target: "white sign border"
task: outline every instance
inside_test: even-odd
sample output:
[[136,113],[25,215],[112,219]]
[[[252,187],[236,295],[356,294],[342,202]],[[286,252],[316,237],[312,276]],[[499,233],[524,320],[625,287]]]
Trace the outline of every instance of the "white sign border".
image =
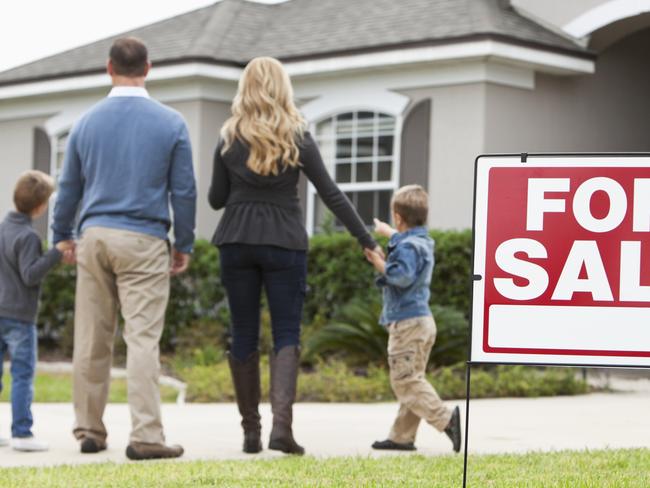
[[[473,275],[482,279],[473,278],[472,289],[472,312],[469,363],[551,365],[643,368],[650,367],[650,357],[572,355],[489,353],[483,352],[483,337],[486,261],[489,170],[493,168],[518,167],[524,166],[529,167],[650,167],[650,153],[607,154],[517,154],[481,155],[476,158],[475,166],[473,243]],[[525,155],[525,162],[521,161]]]

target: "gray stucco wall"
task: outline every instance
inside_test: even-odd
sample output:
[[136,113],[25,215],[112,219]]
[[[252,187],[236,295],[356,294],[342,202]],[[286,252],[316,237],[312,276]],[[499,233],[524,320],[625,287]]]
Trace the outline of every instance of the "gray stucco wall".
[[38,117],[7,121],[0,121],[0,218],[4,218],[5,213],[13,209],[13,187],[19,175],[23,172],[32,169],[34,144],[33,143],[33,134],[34,128],[42,124],[46,118]]
[[204,238],[210,238],[215,229],[220,214],[210,208],[207,199],[212,173],[213,154],[218,141],[220,128],[230,114],[230,103],[204,100],[170,103],[169,105],[179,111],[185,117],[190,134],[192,144],[195,173],[197,181],[198,202],[197,207],[197,237]]
[[650,91],[647,84],[650,79],[650,64],[647,59],[650,42],[650,28],[624,39],[601,53],[597,61],[595,75],[564,78],[537,74],[535,91],[523,90],[490,84],[487,84],[485,152],[573,151],[650,151]]
[[473,198],[473,170],[475,157],[482,152],[484,144],[485,122],[485,83],[471,84],[402,91],[411,98],[413,104],[427,98],[431,100],[431,131],[428,155],[422,155],[422,162],[430,164],[428,188],[430,199],[429,226],[433,228],[466,228],[471,226]]

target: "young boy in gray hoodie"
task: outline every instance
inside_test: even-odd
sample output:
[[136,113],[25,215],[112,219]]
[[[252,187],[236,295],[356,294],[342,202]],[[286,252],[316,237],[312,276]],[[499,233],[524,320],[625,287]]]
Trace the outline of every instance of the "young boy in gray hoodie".
[[[48,449],[48,443],[37,440],[32,433],[33,420],[31,410],[34,374],[37,355],[37,338],[36,321],[41,282],[49,270],[59,263],[66,252],[70,258],[71,244],[63,242],[43,254],[41,239],[32,227],[32,221],[45,213],[49,199],[54,189],[54,183],[51,177],[39,171],[28,171],[19,178],[14,191],[15,211],[10,212],[0,224],[0,392],[2,388],[2,362],[6,351],[11,357],[12,448],[21,451],[43,451]],[[0,446],[8,446],[9,440],[0,438]]]
[[380,274],[377,282],[383,291],[383,307],[380,323],[387,327],[389,335],[388,350],[391,387],[400,404],[399,412],[390,431],[388,439],[373,443],[373,449],[415,450],[414,442],[421,418],[451,438],[454,452],[460,451],[461,439],[460,416],[458,406],[452,411],[441,400],[432,385],[426,380],[425,373],[430,353],[436,337],[436,327],[429,305],[431,277],[434,265],[433,242],[428,233],[426,226],[428,211],[428,195],[420,185],[408,185],[396,191],[391,202],[393,219],[396,229],[385,223],[375,219],[376,233],[389,238],[387,259],[372,250],[365,250],[366,256]]

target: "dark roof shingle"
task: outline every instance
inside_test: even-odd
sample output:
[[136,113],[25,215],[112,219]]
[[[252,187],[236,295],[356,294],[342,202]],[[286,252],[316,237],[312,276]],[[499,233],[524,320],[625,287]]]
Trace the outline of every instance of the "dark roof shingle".
[[263,55],[273,56],[284,60],[315,57],[355,51],[371,51],[403,46],[459,40],[479,36],[495,36],[552,50],[567,52],[579,56],[589,55],[585,49],[573,42],[523,17],[499,0],[292,0],[277,4],[261,4],[243,0],[224,0],[212,5],[77,48],[0,73],[0,85],[102,71],[113,39],[126,35],[139,37],[147,43],[152,61],[157,65],[199,59],[218,63],[242,66],[253,57]]

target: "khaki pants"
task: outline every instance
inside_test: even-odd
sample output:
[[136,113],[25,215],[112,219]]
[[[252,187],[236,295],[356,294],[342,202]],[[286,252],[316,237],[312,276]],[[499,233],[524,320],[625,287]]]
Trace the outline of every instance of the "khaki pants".
[[73,385],[75,417],[74,435],[78,440],[88,436],[105,443],[107,432],[102,419],[108,397],[114,340],[117,328],[119,307],[125,322],[123,335],[127,346],[127,390],[132,422],[130,441],[135,442],[164,443],[160,409],[160,398],[158,380],[160,371],[159,346],[169,294],[169,280],[170,260],[167,242],[141,233],[97,227],[85,230],[77,248],[77,278],[73,362],[74,372]]
[[391,386],[400,404],[398,414],[390,431],[389,440],[400,443],[414,443],[420,419],[424,419],[438,430],[443,431],[449,423],[452,411],[445,406],[432,386],[426,379],[425,372],[431,349],[435,341],[436,327],[432,316],[423,316],[392,323],[388,328],[389,335],[388,350]]

